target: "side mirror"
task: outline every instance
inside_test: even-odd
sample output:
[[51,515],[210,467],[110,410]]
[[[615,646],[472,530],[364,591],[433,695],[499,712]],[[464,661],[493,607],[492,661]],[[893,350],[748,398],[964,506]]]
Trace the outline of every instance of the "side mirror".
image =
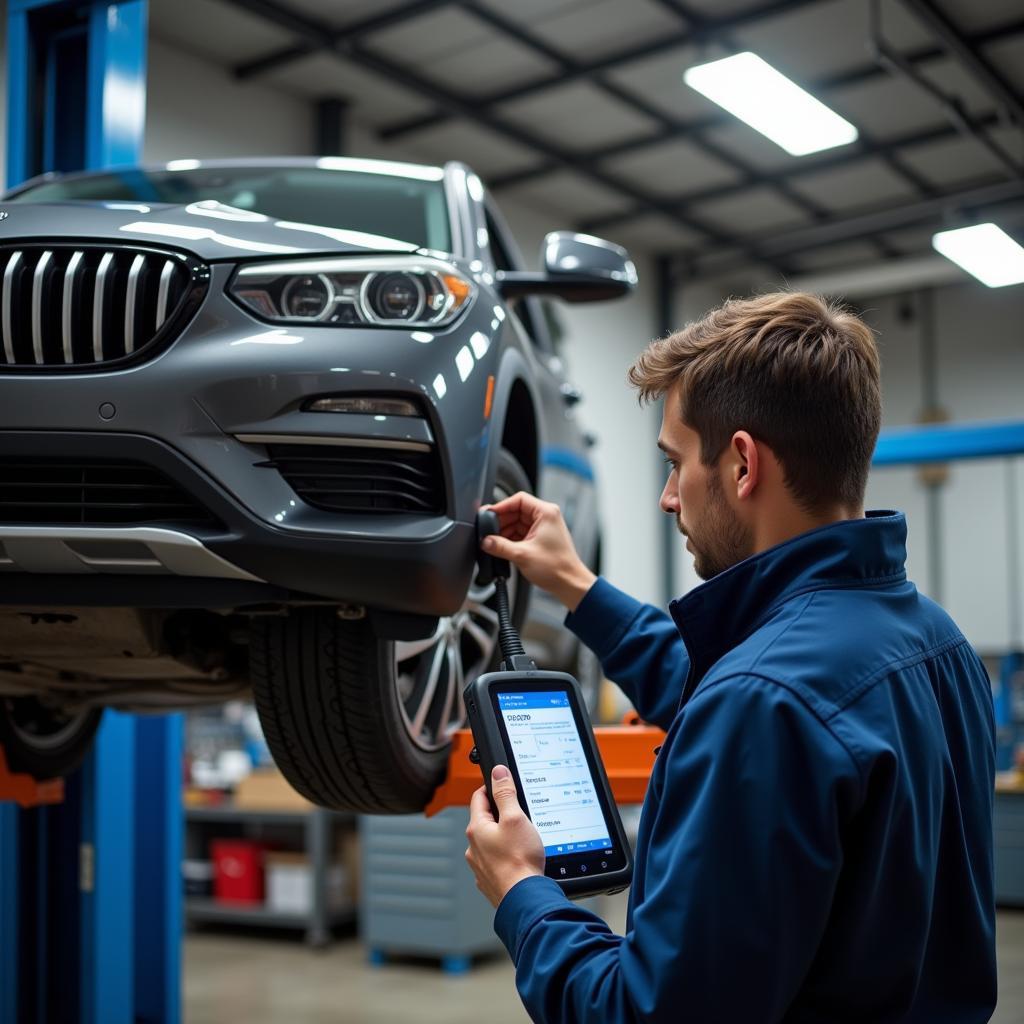
[[555,296],[570,302],[587,302],[609,300],[629,294],[637,285],[637,270],[625,248],[593,236],[569,231],[557,231],[547,234],[542,249],[542,257],[545,269],[544,273],[502,271],[497,274],[497,283],[504,296],[509,299],[527,295]]

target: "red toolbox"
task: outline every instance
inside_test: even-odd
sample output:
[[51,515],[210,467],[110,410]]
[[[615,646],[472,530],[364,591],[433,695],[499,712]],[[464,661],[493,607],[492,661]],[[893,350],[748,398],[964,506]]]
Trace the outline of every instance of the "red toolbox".
[[265,848],[263,844],[251,841],[232,839],[218,839],[211,842],[210,849],[214,867],[214,897],[217,902],[260,904],[264,902],[264,864]]

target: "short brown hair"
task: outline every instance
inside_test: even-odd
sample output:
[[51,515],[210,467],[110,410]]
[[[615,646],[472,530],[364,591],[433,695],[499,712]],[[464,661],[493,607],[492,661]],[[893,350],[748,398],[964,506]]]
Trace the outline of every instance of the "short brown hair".
[[860,508],[881,418],[879,358],[873,332],[852,312],[807,293],[776,292],[747,299],[731,299],[666,338],[652,342],[631,367],[627,375],[643,402],[661,398],[679,383],[682,421],[700,436],[702,462],[714,465],[736,430],[745,430],[771,448],[782,464],[788,488],[803,507],[814,513],[837,503]]

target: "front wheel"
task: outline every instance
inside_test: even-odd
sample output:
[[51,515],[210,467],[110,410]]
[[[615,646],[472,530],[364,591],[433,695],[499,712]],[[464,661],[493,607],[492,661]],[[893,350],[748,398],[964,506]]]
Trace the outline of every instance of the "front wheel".
[[66,712],[32,697],[0,697],[0,743],[3,747],[8,768],[12,771],[26,773],[41,780],[66,776],[78,767],[90,748],[101,718],[102,709],[89,709],[72,712]]
[[[444,777],[452,735],[465,722],[462,689],[480,674],[496,667],[498,623],[494,585],[480,586],[475,580],[459,612],[440,619],[430,638],[400,643],[376,637],[367,620],[341,620],[332,609],[310,608],[292,609],[287,617],[255,619],[250,633],[250,674],[259,715],[273,759],[294,788],[315,803],[331,808],[369,813],[421,812]],[[492,501],[531,487],[527,476],[512,454],[500,451]],[[529,589],[514,567],[509,582],[510,603],[517,628],[525,617]]]

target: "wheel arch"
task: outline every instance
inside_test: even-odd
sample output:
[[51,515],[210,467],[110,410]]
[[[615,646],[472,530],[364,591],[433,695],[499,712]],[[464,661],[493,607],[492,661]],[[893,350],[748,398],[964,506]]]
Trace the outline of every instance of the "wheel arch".
[[504,354],[498,369],[491,418],[492,427],[489,446],[487,471],[481,495],[489,495],[493,490],[499,450],[503,447],[514,456],[525,472],[534,491],[538,489],[540,477],[541,426],[539,416],[539,402],[531,380],[529,368],[521,354],[512,349]]

